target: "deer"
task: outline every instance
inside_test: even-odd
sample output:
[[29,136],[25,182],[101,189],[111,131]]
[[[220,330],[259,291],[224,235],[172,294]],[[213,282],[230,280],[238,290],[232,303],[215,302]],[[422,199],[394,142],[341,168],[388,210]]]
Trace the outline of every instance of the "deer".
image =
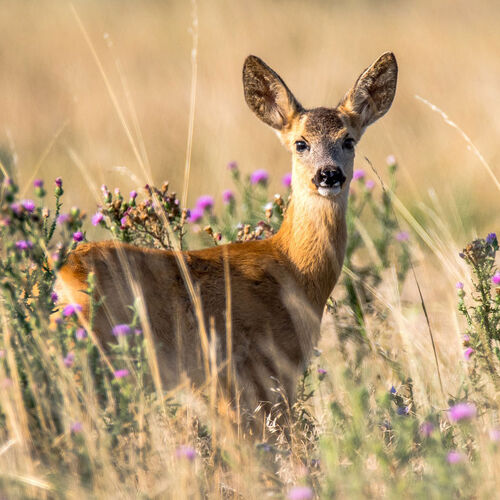
[[[396,91],[398,68],[394,53],[386,52],[360,74],[353,86],[334,108],[323,107],[308,109],[302,106],[278,74],[259,58],[251,55],[246,58],[243,68],[243,86],[246,103],[259,119],[272,128],[292,157],[291,198],[280,229],[269,238],[229,244],[193,251],[174,251],[143,248],[115,241],[84,243],[71,252],[57,279],[56,288],[62,302],[81,304],[83,318],[89,318],[92,298],[84,292],[91,272],[95,283],[95,300],[105,300],[93,315],[93,333],[102,346],[113,342],[112,325],[130,322],[132,313],[129,306],[141,295],[154,342],[161,379],[166,386],[173,387],[186,374],[193,386],[203,386],[207,377],[207,341],[216,359],[221,387],[226,387],[232,401],[238,399],[240,408],[251,414],[256,407],[268,413],[277,403],[278,393],[291,404],[294,400],[296,382],[319,340],[323,311],[341,273],[347,240],[346,213],[356,146],[367,127],[383,116],[391,107]],[[281,391],[276,391],[276,383],[280,383]]]

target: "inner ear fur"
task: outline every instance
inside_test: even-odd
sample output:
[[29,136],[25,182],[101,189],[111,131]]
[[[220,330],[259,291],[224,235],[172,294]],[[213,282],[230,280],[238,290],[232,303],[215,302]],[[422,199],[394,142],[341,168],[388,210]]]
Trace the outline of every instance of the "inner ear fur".
[[353,87],[349,90],[340,103],[339,107],[349,114],[355,114],[358,121],[363,128],[371,124],[380,118],[388,111],[393,101],[396,90],[398,70],[396,59],[393,53],[387,52],[381,56],[369,67],[360,75]]
[[303,108],[278,74],[259,58],[255,56],[251,55],[246,58],[243,68],[243,81],[245,100],[250,108],[263,122],[277,130],[281,130],[290,124],[293,119]]

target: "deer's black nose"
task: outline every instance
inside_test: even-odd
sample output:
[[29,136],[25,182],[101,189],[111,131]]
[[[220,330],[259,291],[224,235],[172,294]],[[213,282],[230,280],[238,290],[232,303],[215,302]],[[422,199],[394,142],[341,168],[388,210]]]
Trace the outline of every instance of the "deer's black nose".
[[346,177],[343,172],[341,168],[336,166],[328,166],[318,169],[312,181],[318,188],[320,187],[327,188],[340,187],[345,183]]

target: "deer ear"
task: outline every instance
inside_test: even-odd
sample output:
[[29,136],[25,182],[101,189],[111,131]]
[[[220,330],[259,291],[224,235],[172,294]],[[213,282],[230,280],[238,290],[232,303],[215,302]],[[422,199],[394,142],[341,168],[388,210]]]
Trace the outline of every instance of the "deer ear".
[[380,57],[368,68],[361,74],[351,90],[345,95],[340,104],[339,107],[349,114],[354,113],[358,117],[361,127],[363,128],[373,123],[385,114],[389,109],[395,96],[398,70],[396,59],[393,53],[387,52]]
[[264,122],[277,130],[281,130],[288,125],[292,120],[302,109],[302,107],[276,72],[275,72],[258,57],[251,55],[246,58],[243,68],[243,79],[244,93],[246,101],[251,110]]

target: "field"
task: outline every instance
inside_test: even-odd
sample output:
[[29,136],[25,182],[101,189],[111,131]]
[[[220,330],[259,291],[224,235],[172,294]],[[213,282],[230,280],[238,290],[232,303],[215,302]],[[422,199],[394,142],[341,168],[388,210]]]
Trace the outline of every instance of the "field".
[[[2,1],[0,53],[0,159],[2,166],[0,201],[0,495],[6,498],[396,498],[494,498],[499,490],[500,448],[500,292],[498,264],[499,205],[500,65],[499,8],[495,1],[395,2],[263,1],[49,1]],[[250,232],[265,218],[274,232],[281,223],[281,207],[271,203],[278,192],[286,202],[289,193],[281,178],[290,171],[290,158],[270,129],[254,117],[243,99],[241,68],[247,54],[256,54],[275,68],[306,107],[335,106],[361,71],[388,49],[396,54],[400,70],[396,98],[389,113],[368,131],[357,148],[348,222],[349,242],[343,275],[324,313],[322,338],[298,387],[299,401],[288,410],[286,430],[270,424],[259,440],[241,440],[230,416],[222,414],[213,378],[204,392],[189,389],[189,383],[162,394],[146,340],[140,335],[124,336],[107,357],[98,351],[71,311],[57,310],[57,300],[51,296],[55,273],[69,251],[81,242],[114,237],[154,245],[159,241],[137,237],[139,227],[120,223],[130,190],[138,190],[137,205],[150,196],[143,185],[161,187],[166,179],[183,207],[193,209],[202,194],[215,198],[199,220],[182,221],[186,245],[193,248],[212,245],[243,238],[238,224],[248,224]],[[268,171],[269,181],[252,183],[248,176],[259,168]],[[234,203],[224,203],[222,192],[234,190]],[[90,220],[101,205],[102,220]],[[182,214],[172,211],[174,222],[180,223]],[[129,328],[143,328],[138,318]]]

